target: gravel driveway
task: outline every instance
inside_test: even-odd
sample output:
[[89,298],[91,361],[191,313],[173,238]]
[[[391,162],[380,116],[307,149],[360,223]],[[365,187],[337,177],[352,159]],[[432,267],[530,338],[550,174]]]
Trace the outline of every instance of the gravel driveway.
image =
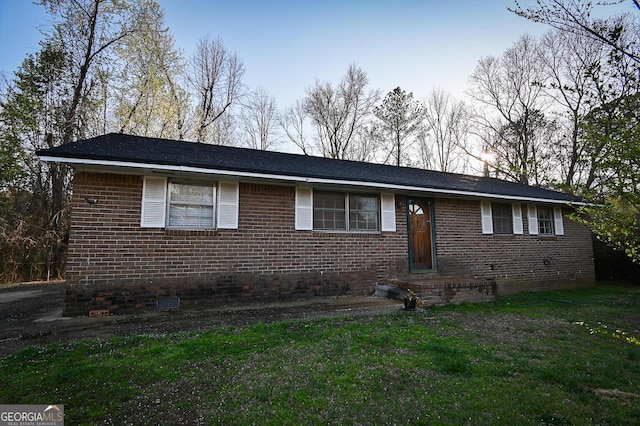
[[64,282],[0,286],[0,358],[28,346],[115,335],[151,334],[205,330],[213,327],[246,325],[290,318],[310,318],[343,315],[363,315],[382,314],[400,310],[401,302],[376,296],[338,297],[314,298],[297,301],[203,309],[181,309],[175,312],[147,311],[140,314],[89,318],[85,317],[63,318]]

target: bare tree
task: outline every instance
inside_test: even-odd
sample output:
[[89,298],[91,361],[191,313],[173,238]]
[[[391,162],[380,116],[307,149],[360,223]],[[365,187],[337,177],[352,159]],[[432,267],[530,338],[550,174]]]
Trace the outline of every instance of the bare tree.
[[224,145],[233,146],[240,145],[240,138],[238,134],[238,124],[235,115],[229,114],[224,114],[209,126],[207,132],[208,138],[208,142],[215,145]]
[[[607,19],[598,19],[593,17],[593,6],[609,6],[623,1],[601,2],[570,0],[536,0],[536,7],[524,7],[516,0],[516,8],[507,8],[512,12],[533,21],[546,24],[565,33],[571,33],[589,39],[598,43],[603,43],[610,46],[613,50],[622,54],[636,62],[640,62],[640,57],[633,45],[638,43],[637,39],[631,44],[621,37],[625,27],[625,16],[620,16]],[[632,0],[638,11],[640,12],[640,0]]]
[[380,146],[378,139],[374,133],[375,125],[370,121],[368,122],[363,122],[359,127],[354,136],[353,141],[349,146],[346,153],[345,158],[355,161],[366,162],[376,162]]
[[287,139],[301,149],[304,155],[313,155],[313,148],[310,144],[307,133],[305,129],[305,123],[307,120],[307,116],[304,103],[301,101],[296,101],[295,105],[291,106],[282,113],[280,117],[279,124]]
[[195,132],[195,139],[199,142],[211,142],[215,140],[219,140],[220,132],[215,133],[218,137],[211,135],[211,125],[231,109],[243,94],[242,78],[245,71],[243,63],[236,54],[227,50],[220,39],[212,40],[208,38],[202,38],[198,43],[194,54],[191,60],[188,75],[188,79],[194,92],[194,97],[197,104],[195,114],[196,127]]
[[544,116],[546,106],[543,92],[546,76],[541,65],[535,40],[528,36],[524,36],[499,58],[489,56],[480,60],[471,78],[472,88],[468,93],[481,109],[475,114],[476,134],[480,136],[490,136],[483,139],[484,149],[492,152],[496,158],[495,168],[497,173],[509,179],[525,184],[543,182],[547,177],[536,174],[541,168],[539,162],[544,160],[543,152],[548,148],[539,137],[540,126],[550,123]]
[[278,118],[275,98],[262,88],[259,88],[247,96],[247,101],[243,106],[241,114],[241,120],[245,138],[251,148],[263,150],[272,149],[277,142],[275,132]]
[[367,91],[368,79],[366,73],[360,68],[353,64],[348,67],[347,73],[335,88],[329,82],[323,83],[317,80],[315,86],[307,90],[307,97],[304,102],[305,111],[315,128],[316,132],[316,145],[323,156],[332,158],[347,159],[352,151],[350,146],[353,142],[358,129],[370,113],[379,96],[378,91]]
[[469,150],[468,144],[470,121],[470,114],[464,103],[455,99],[448,93],[441,89],[433,89],[424,101],[424,123],[426,130],[422,132],[423,136],[420,141],[420,149],[425,167],[447,172],[461,171],[465,168],[466,154]]
[[577,184],[583,183],[590,173],[589,164],[585,161],[586,145],[581,129],[584,116],[591,107],[591,94],[596,87],[590,75],[593,68],[604,59],[605,53],[604,44],[572,33],[553,30],[544,35],[540,42],[540,59],[547,77],[546,81],[545,92],[553,101],[552,109],[556,114],[561,133],[560,140],[552,148],[557,163],[556,178],[565,188],[573,190]]

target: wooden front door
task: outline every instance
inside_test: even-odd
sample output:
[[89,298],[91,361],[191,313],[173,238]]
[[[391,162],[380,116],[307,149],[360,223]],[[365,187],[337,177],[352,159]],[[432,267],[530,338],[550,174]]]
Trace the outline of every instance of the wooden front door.
[[410,253],[410,267],[412,271],[417,270],[430,270],[434,269],[433,256],[434,252],[432,234],[432,219],[430,203],[427,200],[413,199],[408,202]]

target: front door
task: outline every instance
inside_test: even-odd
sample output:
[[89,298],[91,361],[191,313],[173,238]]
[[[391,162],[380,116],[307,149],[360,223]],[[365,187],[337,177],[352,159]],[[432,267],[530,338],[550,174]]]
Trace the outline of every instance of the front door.
[[421,199],[410,199],[408,203],[410,266],[411,271],[422,270],[434,270],[434,256],[432,220],[431,204],[429,201]]

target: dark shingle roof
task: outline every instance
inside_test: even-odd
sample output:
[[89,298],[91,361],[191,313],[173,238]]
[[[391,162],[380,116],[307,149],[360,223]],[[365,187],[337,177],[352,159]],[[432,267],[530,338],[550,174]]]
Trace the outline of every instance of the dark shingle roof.
[[37,152],[39,156],[48,158],[81,160],[146,164],[165,166],[186,166],[201,169],[275,175],[285,177],[295,177],[325,179],[335,181],[361,182],[394,186],[423,188],[435,192],[458,192],[555,201],[569,201],[580,202],[578,198],[558,192],[496,179],[418,169],[283,153],[144,137],[112,133]]

